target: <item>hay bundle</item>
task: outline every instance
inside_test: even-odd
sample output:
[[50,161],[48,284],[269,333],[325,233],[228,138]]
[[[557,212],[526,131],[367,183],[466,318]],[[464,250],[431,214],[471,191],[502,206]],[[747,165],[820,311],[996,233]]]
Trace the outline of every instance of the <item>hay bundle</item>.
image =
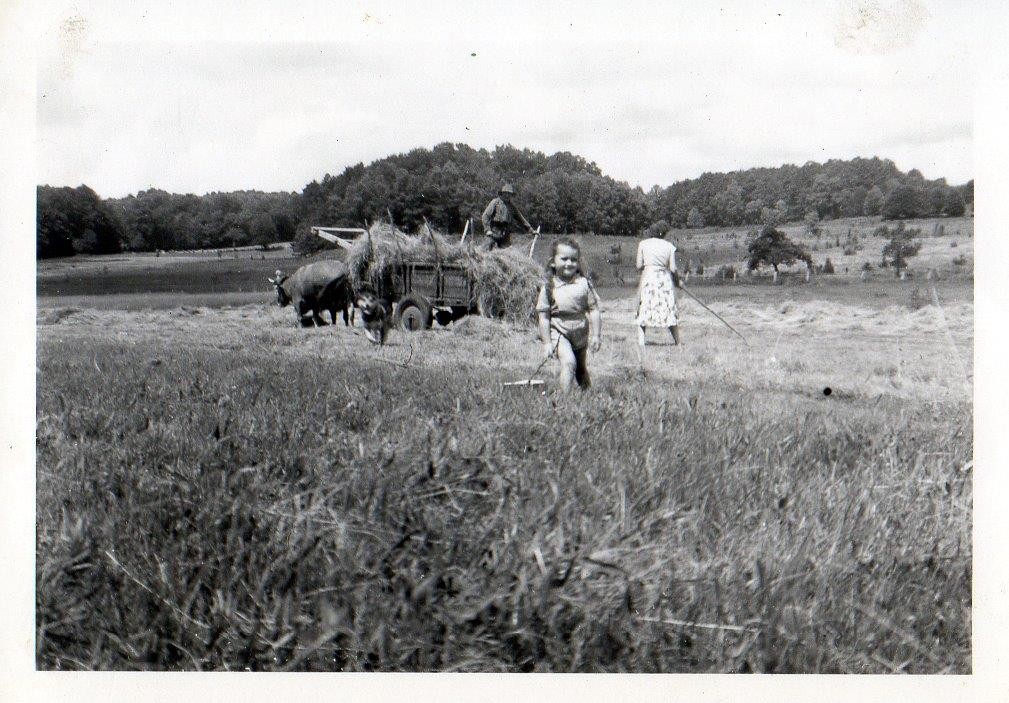
[[490,317],[501,317],[514,321],[531,319],[536,295],[544,276],[544,270],[539,264],[517,250],[509,249],[489,251],[474,248],[471,244],[459,244],[433,231],[425,231],[421,236],[411,236],[386,224],[371,225],[368,235],[358,238],[348,252],[347,263],[354,288],[370,287],[386,295],[403,293],[394,289],[394,274],[400,265],[410,262],[458,264],[473,278],[476,303],[481,314]]

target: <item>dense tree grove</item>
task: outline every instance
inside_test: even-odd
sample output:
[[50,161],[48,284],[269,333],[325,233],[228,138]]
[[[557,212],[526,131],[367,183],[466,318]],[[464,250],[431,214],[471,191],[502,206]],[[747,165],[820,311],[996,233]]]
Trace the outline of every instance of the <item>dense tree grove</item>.
[[916,168],[904,174],[888,159],[855,158],[850,160],[830,160],[825,163],[808,162],[802,166],[787,165],[776,168],[756,168],[730,173],[706,173],[697,178],[677,182],[660,193],[654,201],[654,217],[664,219],[677,227],[695,227],[697,222],[718,226],[734,226],[748,224],[772,224],[803,219],[812,211],[821,220],[881,214],[888,219],[964,214],[966,203],[973,203],[973,180],[962,186],[949,186],[944,179],[926,180]]
[[861,158],[710,174],[645,191],[604,175],[596,164],[564,151],[550,155],[506,145],[490,150],[445,143],[387,157],[366,165],[360,163],[306,185],[301,193],[266,193],[254,191],[178,195],[155,189],[104,201],[87,186],[38,189],[37,253],[40,258],[88,253],[230,247],[294,240],[298,251],[309,252],[325,244],[308,232],[311,225],[362,227],[376,219],[392,217],[400,228],[416,232],[425,219],[435,228],[460,233],[469,217],[477,224],[484,208],[503,182],[511,182],[517,190],[516,201],[532,223],[551,233],[592,233],[634,237],[657,223],[665,227],[769,225],[804,219],[809,223],[841,217],[875,215],[896,219],[941,215],[960,216],[973,202],[973,182],[951,187],[942,179],[928,181],[915,169],[903,174],[891,160]]
[[414,231],[426,219],[436,228],[461,233],[468,217],[478,224],[483,209],[505,181],[516,187],[516,202],[530,221],[547,232],[594,233],[634,236],[653,220],[648,196],[641,190],[603,175],[597,165],[565,151],[550,155],[509,146],[477,150],[463,144],[442,143],[431,149],[416,149],[404,154],[391,156],[366,166],[360,164],[347,168],[338,176],[327,175],[319,182],[308,183],[302,194],[302,206],[306,216],[299,233],[298,248],[310,249],[318,245],[308,233],[310,224],[361,226],[377,218],[387,219],[390,214],[399,227]]
[[201,196],[172,194],[161,190],[151,189],[127,197],[108,201],[121,215],[127,231],[126,248],[136,251],[212,248],[270,244],[293,239],[299,215],[297,194],[245,191],[222,193],[216,192]]
[[122,250],[125,231],[122,220],[112,207],[87,186],[82,185],[76,188],[41,186],[37,188],[37,258],[71,256],[77,253],[100,254],[115,253]]
[[300,200],[296,194],[255,192],[213,193],[201,196],[191,194],[179,195],[153,189],[122,198],[103,200],[88,187],[83,185],[77,188],[41,186],[37,190],[37,258],[72,256],[76,253],[101,254],[125,250],[142,251],[196,249],[269,244],[293,239],[298,221]]

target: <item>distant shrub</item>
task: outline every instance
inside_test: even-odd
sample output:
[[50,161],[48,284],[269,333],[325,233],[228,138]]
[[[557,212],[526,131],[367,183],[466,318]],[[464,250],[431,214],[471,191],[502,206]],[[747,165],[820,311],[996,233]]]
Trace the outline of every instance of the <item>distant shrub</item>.
[[861,267],[862,272],[863,271],[869,272],[871,271],[875,269],[871,263],[872,262],[865,261]]
[[950,247],[953,248],[957,248],[958,246],[958,242],[955,240],[950,242]]
[[895,275],[906,278],[905,270],[907,266],[907,260],[918,254],[921,246],[921,241],[913,241],[922,234],[919,228],[911,229],[905,228],[902,222],[891,233],[889,241],[881,249],[882,260],[881,267],[893,267]]
[[773,208],[765,207],[761,209],[761,221],[765,226],[775,227],[786,221],[787,217],[787,207],[784,202],[779,200],[777,205]]
[[892,228],[885,225],[878,226],[873,232],[873,236],[888,238],[892,238],[896,233],[909,238],[921,236],[921,228],[907,228],[904,222],[900,222],[896,227]]
[[820,236],[822,229],[819,224],[820,220],[818,213],[814,210],[810,210],[805,214],[804,218],[805,232],[811,236]]
[[302,257],[307,256],[327,248],[335,248],[335,245],[327,243],[327,242],[311,232],[311,228],[306,224],[302,223],[297,226],[295,237],[292,243],[292,249],[295,254]]
[[670,224],[665,219],[661,219],[655,222],[654,222],[645,229],[643,233],[645,237],[653,237],[668,232],[671,228]]
[[955,189],[951,189],[946,195],[942,210],[946,215],[956,217],[962,216],[966,211],[966,206],[963,197]]
[[857,246],[851,245],[846,245],[843,250],[844,255],[851,256],[856,254],[858,250]]
[[921,235],[921,228],[907,228],[904,222],[899,222],[896,226],[892,228],[885,225],[880,225],[873,231],[873,235],[886,238],[892,238],[896,233],[906,237],[916,237]]
[[724,265],[720,267],[718,271],[720,278],[725,279],[734,279],[737,273],[735,267],[731,265]]
[[821,269],[822,273],[827,274],[834,274],[835,270],[834,266],[830,258],[828,256],[824,262]]
[[687,227],[692,228],[700,228],[704,227],[705,223],[704,217],[696,207],[693,207],[689,212],[686,221]]
[[952,263],[957,266],[963,266],[967,263],[967,259],[965,255],[961,254],[952,260]]
[[921,216],[925,208],[921,192],[909,185],[898,185],[892,189],[885,199],[881,213],[884,220],[901,220]]

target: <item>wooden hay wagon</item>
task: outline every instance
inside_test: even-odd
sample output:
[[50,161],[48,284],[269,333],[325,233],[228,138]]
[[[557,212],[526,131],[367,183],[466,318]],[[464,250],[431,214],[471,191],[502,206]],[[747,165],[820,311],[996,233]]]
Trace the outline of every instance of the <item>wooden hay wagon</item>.
[[[472,276],[462,265],[450,262],[406,261],[397,266],[391,278],[389,294],[393,302],[395,319],[399,327],[406,331],[414,331],[430,328],[433,321],[446,325],[472,313],[479,313],[479,307]],[[364,229],[313,227],[312,231],[319,236],[346,249],[350,249],[351,243],[335,233],[359,235],[367,233]]]
[[407,262],[399,266],[393,280],[397,297],[396,317],[401,328],[408,331],[429,328],[435,319],[443,326],[468,314],[478,312],[472,277],[461,265],[449,263]]

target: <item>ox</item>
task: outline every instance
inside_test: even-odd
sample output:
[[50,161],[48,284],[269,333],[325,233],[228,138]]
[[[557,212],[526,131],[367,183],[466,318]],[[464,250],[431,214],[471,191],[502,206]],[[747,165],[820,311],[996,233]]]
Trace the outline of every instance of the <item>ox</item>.
[[342,312],[345,325],[350,325],[352,321],[348,317],[353,295],[347,267],[343,262],[330,260],[311,263],[301,267],[287,277],[278,270],[274,278],[269,279],[276,289],[278,303],[281,307],[293,305],[300,326],[322,325],[326,324],[321,315],[322,310],[328,310],[335,325],[338,312]]

